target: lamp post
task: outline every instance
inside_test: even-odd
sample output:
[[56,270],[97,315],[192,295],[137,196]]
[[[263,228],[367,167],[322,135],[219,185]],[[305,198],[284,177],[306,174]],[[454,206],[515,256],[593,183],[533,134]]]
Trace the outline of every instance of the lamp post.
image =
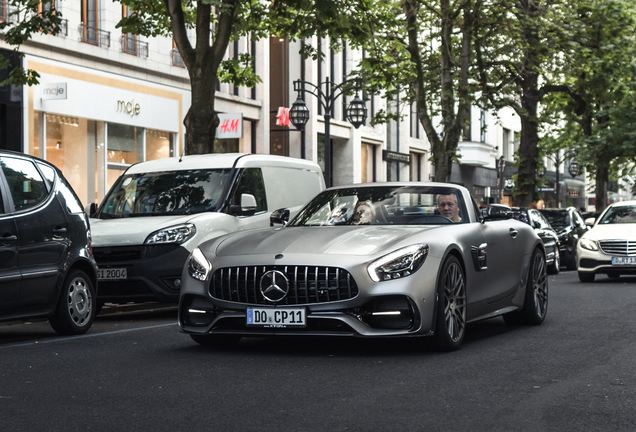
[[[289,113],[290,121],[298,130],[303,130],[305,125],[309,119],[310,112],[303,98],[304,93],[309,93],[317,97],[319,102],[323,108],[325,125],[324,135],[325,155],[325,165],[326,183],[327,187],[331,187],[333,182],[332,175],[332,162],[330,128],[330,121],[335,100],[343,94],[353,90],[356,93],[354,98],[346,109],[346,116],[350,123],[357,129],[364,123],[367,117],[367,109],[365,103],[359,98],[358,93],[362,87],[362,82],[361,78],[355,78],[347,80],[336,86],[327,77],[325,82],[317,85],[299,79],[294,82],[294,91],[298,92],[297,100],[293,103]],[[321,89],[324,85],[325,90]]]
[[[560,164],[567,160],[577,156],[577,150],[569,150],[564,153],[563,156],[559,157],[559,150],[557,150],[555,154],[546,154],[546,158],[547,157],[555,163],[556,179],[556,207],[559,208],[560,206],[560,174],[559,170]],[[571,162],[568,170],[574,179],[579,173],[579,163],[575,160]],[[537,174],[542,177],[545,175],[545,167],[541,167],[537,169]]]

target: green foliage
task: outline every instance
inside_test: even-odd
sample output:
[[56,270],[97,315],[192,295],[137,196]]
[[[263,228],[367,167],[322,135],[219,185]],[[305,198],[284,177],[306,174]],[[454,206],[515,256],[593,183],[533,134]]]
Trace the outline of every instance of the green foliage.
[[[0,30],[6,43],[14,47],[16,53],[22,44],[32,38],[33,34],[42,33],[56,35],[61,31],[62,14],[51,6],[51,0],[42,0],[42,10],[38,11],[40,0],[8,0],[6,4],[7,20],[0,22]],[[8,78],[0,83],[0,86],[11,84],[18,85],[34,85],[38,84],[39,75],[36,71],[28,70],[19,67],[10,71]],[[4,69],[9,66],[9,60],[0,54],[0,68]]]

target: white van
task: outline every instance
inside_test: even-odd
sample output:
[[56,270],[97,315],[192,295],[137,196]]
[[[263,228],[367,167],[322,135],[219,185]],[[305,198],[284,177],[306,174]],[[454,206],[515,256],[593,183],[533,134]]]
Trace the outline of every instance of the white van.
[[297,158],[256,154],[207,154],[164,159],[139,163],[128,168],[118,179],[98,208],[92,207],[90,223],[93,243],[93,253],[99,267],[98,308],[105,302],[118,303],[153,301],[177,302],[184,263],[192,250],[206,240],[231,232],[269,226],[272,211],[288,207],[293,214],[325,187],[321,168],[315,163]]

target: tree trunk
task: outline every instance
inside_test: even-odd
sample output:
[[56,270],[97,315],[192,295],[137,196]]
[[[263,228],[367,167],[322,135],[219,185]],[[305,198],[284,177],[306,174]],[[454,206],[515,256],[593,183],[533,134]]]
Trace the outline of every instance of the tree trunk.
[[187,130],[185,147],[186,149],[186,154],[199,154],[212,153],[215,134],[218,123],[218,118],[214,110],[214,103],[216,73],[213,75],[199,74],[195,77],[191,73],[192,103],[184,120],[184,124]]
[[537,89],[538,79],[537,74],[533,73],[528,73],[525,78],[523,92],[521,99],[522,111],[520,114],[521,122],[521,126],[520,145],[518,153],[519,161],[515,188],[516,192],[514,202],[516,206],[524,207],[528,207],[534,200],[536,184],[536,178],[537,162],[539,154],[538,143],[538,122],[536,117],[538,105]]
[[596,186],[596,190],[595,194],[596,200],[595,208],[598,213],[605,209],[607,201],[607,184],[609,180],[609,162],[599,160],[597,163],[595,184]]

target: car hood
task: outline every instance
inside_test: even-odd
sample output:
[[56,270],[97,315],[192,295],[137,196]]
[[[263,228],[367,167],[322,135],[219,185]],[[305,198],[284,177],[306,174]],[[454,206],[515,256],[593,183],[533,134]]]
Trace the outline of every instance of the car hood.
[[139,245],[143,244],[148,235],[158,230],[172,226],[188,222],[194,219],[193,215],[179,215],[177,216],[155,216],[109,219],[101,219],[91,218],[90,222],[93,246],[97,247],[104,246]]
[[627,239],[632,241],[636,241],[636,224],[610,224],[606,225],[596,225],[583,236],[592,240],[617,239]]
[[438,229],[441,227],[400,227],[378,226],[331,226],[329,227],[301,227],[271,228],[233,234],[221,241],[215,252],[217,256],[256,255],[261,254],[301,254],[305,253],[326,254],[357,255],[373,255],[382,252],[390,252],[394,246],[410,237],[428,230]]

